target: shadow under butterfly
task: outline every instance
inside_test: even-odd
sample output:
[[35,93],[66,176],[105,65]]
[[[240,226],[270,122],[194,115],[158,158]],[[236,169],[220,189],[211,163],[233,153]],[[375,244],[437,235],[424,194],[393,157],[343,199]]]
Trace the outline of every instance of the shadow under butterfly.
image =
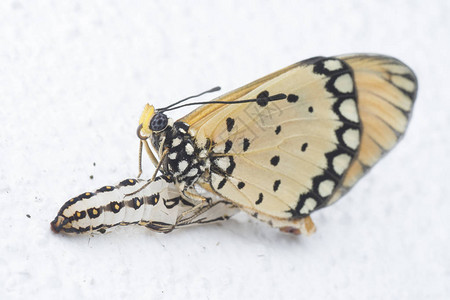
[[[395,146],[406,129],[417,92],[417,79],[410,68],[395,58],[378,55],[359,54],[330,57],[316,57],[294,64],[208,102],[182,103],[192,98],[221,89],[216,88],[159,109],[147,104],[140,119],[137,134],[140,139],[140,163],[143,148],[157,169],[150,180],[128,179],[115,186],[106,186],[93,193],[85,193],[66,202],[51,225],[52,231],[69,233],[100,232],[117,225],[139,224],[159,232],[167,233],[176,228],[225,220],[241,210],[281,231],[296,234],[311,234],[316,230],[309,214],[319,209],[331,205],[344,195],[381,157]],[[176,122],[166,116],[168,111],[191,105],[203,105]]]

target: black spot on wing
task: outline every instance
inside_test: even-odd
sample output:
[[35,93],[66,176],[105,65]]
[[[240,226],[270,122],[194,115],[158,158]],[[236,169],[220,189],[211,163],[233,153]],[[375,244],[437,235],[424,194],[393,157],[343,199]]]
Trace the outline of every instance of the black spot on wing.
[[225,144],[224,154],[225,153],[227,153],[231,150],[233,143],[231,140],[227,140]]
[[277,136],[281,131],[281,126],[280,125],[276,127],[275,132]]
[[257,95],[257,104],[262,107],[265,107],[268,103],[269,92],[267,91],[263,91]]
[[273,185],[273,190],[275,193],[278,189],[281,183],[281,180],[276,180]]
[[280,160],[280,157],[278,156],[273,156],[270,161],[270,162],[273,166],[277,166]]
[[308,143],[304,143],[301,148],[301,151],[304,152],[305,152],[308,146]]
[[217,189],[219,189],[223,188],[223,187],[225,184],[227,180],[228,179],[224,178],[219,182]]
[[299,98],[298,96],[293,94],[289,94],[287,98],[287,100],[289,103],[293,103],[297,102]]
[[260,92],[257,96],[257,98],[265,98],[269,96],[269,92],[267,90]]
[[243,141],[243,150],[244,152],[247,151],[250,145],[250,141],[246,138],[244,138]]
[[227,131],[230,132],[231,132],[234,126],[235,122],[236,121],[232,118],[228,117],[226,120]]
[[231,175],[233,172],[236,166],[236,162],[235,164],[234,159],[231,155],[229,158],[229,160],[230,164],[228,168],[226,169],[226,173],[229,175]]
[[263,194],[261,193],[259,193],[258,200],[256,201],[255,202],[256,205],[260,205],[258,204],[262,203],[263,199]]

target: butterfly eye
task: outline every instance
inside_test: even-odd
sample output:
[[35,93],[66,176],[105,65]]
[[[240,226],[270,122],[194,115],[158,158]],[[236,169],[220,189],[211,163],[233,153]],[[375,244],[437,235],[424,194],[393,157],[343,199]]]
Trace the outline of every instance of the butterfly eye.
[[149,128],[154,132],[158,132],[163,130],[167,127],[168,123],[168,119],[167,116],[162,113],[156,113],[151,120]]

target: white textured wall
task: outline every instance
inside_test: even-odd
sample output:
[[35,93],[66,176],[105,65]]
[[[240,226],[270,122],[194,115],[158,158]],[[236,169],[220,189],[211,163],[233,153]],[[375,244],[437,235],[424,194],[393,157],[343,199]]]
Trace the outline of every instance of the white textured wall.
[[[159,299],[450,299],[450,162],[449,21],[450,5],[448,1],[223,1],[0,1],[0,299],[11,299],[32,296],[36,299],[64,298],[71,299]],[[147,101],[160,106],[218,85],[227,91],[294,62],[318,55],[332,55],[353,52],[371,52],[388,54],[400,58],[415,70],[419,80],[419,94],[409,131],[400,145],[344,198],[337,205],[313,214],[319,232],[310,238],[286,236],[242,214],[226,223],[178,231],[167,235],[154,234],[143,228],[121,228],[108,235],[68,237],[51,233],[49,224],[62,204],[71,197],[136,175],[138,142],[134,133],[141,110]],[[147,177],[153,168],[146,162]]]

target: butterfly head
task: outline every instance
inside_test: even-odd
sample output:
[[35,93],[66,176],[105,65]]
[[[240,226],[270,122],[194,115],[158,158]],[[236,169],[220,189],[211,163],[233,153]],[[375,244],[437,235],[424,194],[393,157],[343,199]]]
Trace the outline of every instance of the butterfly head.
[[145,107],[143,112],[139,121],[139,126],[137,130],[137,134],[140,139],[144,140],[150,137],[154,133],[159,133],[165,131],[169,124],[169,118],[162,112],[155,110],[154,106],[147,104]]

